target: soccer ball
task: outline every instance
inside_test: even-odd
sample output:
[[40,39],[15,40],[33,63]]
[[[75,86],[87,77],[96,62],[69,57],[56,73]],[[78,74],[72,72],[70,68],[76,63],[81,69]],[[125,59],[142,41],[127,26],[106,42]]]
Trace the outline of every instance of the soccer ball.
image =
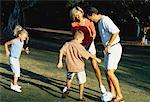
[[111,101],[113,97],[111,93],[112,92],[106,92],[102,95],[101,100],[105,102]]

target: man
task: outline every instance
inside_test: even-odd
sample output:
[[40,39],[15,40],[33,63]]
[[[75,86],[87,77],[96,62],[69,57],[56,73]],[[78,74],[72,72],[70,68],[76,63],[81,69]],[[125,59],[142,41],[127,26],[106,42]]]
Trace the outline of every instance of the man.
[[118,64],[120,60],[122,52],[122,47],[120,43],[119,44],[120,39],[119,34],[120,30],[118,28],[109,17],[104,15],[98,14],[98,10],[96,8],[92,7],[91,7],[87,9],[87,17],[91,20],[96,23],[98,23],[98,26],[99,34],[102,40],[102,42],[105,48],[104,51],[104,60],[106,71],[106,75],[107,77],[110,90],[111,93],[114,98],[114,102],[122,102],[123,100],[123,95],[122,95],[120,87],[119,82],[115,74],[116,73],[114,73],[118,66]]

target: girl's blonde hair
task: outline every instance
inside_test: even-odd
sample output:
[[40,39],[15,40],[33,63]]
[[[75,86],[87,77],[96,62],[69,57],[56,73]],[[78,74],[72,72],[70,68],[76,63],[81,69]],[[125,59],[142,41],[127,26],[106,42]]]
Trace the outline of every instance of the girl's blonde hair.
[[70,17],[72,21],[75,21],[76,17],[75,13],[76,14],[79,10],[84,16],[84,12],[83,9],[78,6],[75,7],[70,10]]
[[20,25],[16,25],[14,31],[13,30],[14,36],[18,37],[16,36],[18,36],[18,32],[22,30],[23,29]]
[[24,33],[27,34],[27,38],[25,42],[27,44],[29,40],[29,38],[27,30],[23,29],[21,31],[20,29],[17,33],[17,36],[19,36],[19,35]]

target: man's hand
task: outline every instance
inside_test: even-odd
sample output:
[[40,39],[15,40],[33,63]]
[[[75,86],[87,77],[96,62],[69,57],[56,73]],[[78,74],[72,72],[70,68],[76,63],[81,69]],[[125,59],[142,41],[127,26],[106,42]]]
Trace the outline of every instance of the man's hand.
[[63,64],[64,63],[60,62],[57,64],[57,68],[61,69],[63,66]]
[[110,50],[111,46],[109,45],[107,45],[104,50],[104,53],[109,54],[110,52]]

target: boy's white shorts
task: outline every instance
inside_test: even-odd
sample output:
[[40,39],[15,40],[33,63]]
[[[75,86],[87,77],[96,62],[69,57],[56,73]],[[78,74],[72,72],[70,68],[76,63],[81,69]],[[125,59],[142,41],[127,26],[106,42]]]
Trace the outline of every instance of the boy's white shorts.
[[10,66],[14,74],[14,77],[20,77],[20,66],[19,59],[12,57],[10,57]]
[[115,69],[116,70],[118,66],[118,64],[121,58],[122,52],[122,47],[120,43],[119,43],[115,45],[110,48],[110,54],[105,54],[104,52],[104,60],[105,68],[108,69]]
[[76,77],[79,84],[82,84],[86,82],[86,75],[85,71],[81,71],[83,72],[67,72],[67,76],[66,74],[67,80],[73,80],[73,79],[76,73]]
[[96,54],[96,50],[95,45],[93,40],[88,50],[89,52],[90,53],[95,55]]

